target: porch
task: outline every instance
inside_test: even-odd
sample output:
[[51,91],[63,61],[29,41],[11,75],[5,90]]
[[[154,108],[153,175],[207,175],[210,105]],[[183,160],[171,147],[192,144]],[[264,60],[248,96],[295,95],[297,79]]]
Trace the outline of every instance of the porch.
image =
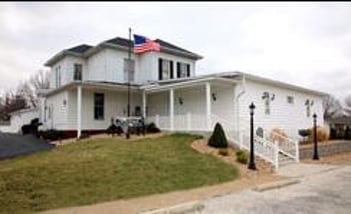
[[225,130],[234,130],[235,111],[234,100],[236,82],[224,79],[212,79],[212,80],[192,82],[186,82],[180,85],[175,84],[151,89],[146,89],[143,93],[143,102],[147,123],[154,122],[161,130],[174,131],[198,131],[205,132],[212,131],[216,123],[219,122]]

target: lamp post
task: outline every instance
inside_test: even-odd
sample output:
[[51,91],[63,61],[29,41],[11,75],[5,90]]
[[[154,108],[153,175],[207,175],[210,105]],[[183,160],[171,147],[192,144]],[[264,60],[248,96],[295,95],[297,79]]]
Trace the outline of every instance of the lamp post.
[[131,47],[132,43],[131,36],[131,28],[129,28],[129,37],[128,54],[127,72],[127,84],[128,88],[127,102],[127,126],[126,135],[126,139],[128,139],[130,138],[129,127],[130,108],[130,73],[132,68],[131,67]]
[[256,170],[256,168],[254,160],[254,112],[255,106],[253,102],[252,102],[249,107],[250,111],[250,158],[249,162],[248,169],[255,170]]
[[314,112],[313,117],[314,133],[314,147],[313,160],[319,160],[318,150],[317,139],[317,131],[316,120],[317,116]]

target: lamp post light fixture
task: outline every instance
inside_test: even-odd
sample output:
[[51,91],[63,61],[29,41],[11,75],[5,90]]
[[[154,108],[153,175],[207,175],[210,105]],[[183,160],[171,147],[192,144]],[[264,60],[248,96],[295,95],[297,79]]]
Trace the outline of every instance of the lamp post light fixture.
[[255,106],[253,102],[252,102],[249,107],[250,111],[250,158],[249,162],[248,169],[255,170],[256,170],[256,166],[254,160],[254,112]]
[[317,127],[316,122],[317,116],[314,112],[313,117],[314,133],[314,138],[313,136],[314,142],[314,147],[313,160],[319,160],[318,150],[317,139]]

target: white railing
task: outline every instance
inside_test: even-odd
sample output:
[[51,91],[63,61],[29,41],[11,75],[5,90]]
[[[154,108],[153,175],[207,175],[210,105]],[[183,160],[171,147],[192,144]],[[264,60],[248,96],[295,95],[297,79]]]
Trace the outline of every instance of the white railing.
[[286,136],[284,136],[276,132],[273,133],[274,137],[274,143],[278,145],[279,151],[280,152],[293,159],[297,162],[299,162],[299,145],[298,140],[295,140]]
[[[278,166],[278,153],[279,149],[278,149],[277,145],[266,139],[256,135],[254,135],[254,148],[255,154],[266,161],[270,163],[275,167],[277,168]],[[250,151],[250,142],[249,135],[243,134],[243,138],[242,136],[243,141],[241,146],[249,151]]]

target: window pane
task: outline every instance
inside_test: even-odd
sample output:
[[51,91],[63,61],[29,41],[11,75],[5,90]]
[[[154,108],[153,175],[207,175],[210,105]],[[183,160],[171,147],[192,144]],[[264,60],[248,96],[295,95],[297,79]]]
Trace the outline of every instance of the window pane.
[[97,119],[102,119],[103,121],[104,117],[104,94],[100,93],[95,93],[94,96],[94,118]]

